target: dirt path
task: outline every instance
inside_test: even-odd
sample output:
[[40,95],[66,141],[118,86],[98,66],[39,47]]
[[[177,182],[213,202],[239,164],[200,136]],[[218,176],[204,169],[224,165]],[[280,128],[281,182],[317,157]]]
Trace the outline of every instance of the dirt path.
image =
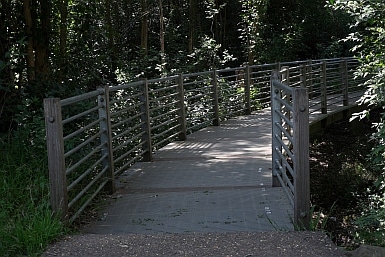
[[94,256],[105,257],[138,256],[234,256],[283,257],[346,257],[345,252],[335,246],[325,234],[320,232],[259,232],[255,233],[240,233],[176,234],[140,235],[129,234],[127,235],[113,235],[87,234],[71,236],[65,238],[61,241],[49,247],[42,257],[59,256],[75,256],[79,257]]

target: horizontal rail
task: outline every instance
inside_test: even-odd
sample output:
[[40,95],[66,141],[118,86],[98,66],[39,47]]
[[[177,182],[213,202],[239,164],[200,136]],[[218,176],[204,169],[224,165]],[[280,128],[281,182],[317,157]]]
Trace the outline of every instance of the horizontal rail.
[[99,95],[103,94],[103,91],[101,90],[98,90],[91,92],[80,95],[65,99],[61,100],[61,107],[65,107],[65,106],[73,104],[79,102],[81,102],[88,99],[93,98],[94,98]]
[[[187,135],[210,125],[219,126],[221,121],[240,115],[248,114],[259,109],[271,106],[273,113],[282,123],[276,125],[276,133],[283,136],[276,147],[282,151],[281,159],[284,165],[279,169],[273,171],[274,178],[285,169],[289,175],[282,175],[282,181],[287,181],[293,173],[289,164],[297,157],[292,151],[297,139],[293,133],[296,123],[293,118],[297,108],[286,95],[293,96],[298,88],[307,89],[309,101],[307,107],[308,111],[314,115],[326,115],[334,105],[346,106],[359,98],[361,90],[353,80],[353,74],[358,62],[353,58],[312,60],[255,65],[251,65],[150,79],[146,79],[126,84],[99,88],[91,92],[64,99],[45,99],[45,108],[47,135],[47,141],[51,186],[51,201],[54,212],[63,213],[63,219],[73,221],[87,206],[91,200],[83,197],[88,195],[92,197],[105,188],[109,192],[114,191],[114,177],[122,173],[137,161],[150,161],[154,152],[171,142],[177,140],[185,140]],[[85,182],[94,171],[106,171],[87,188],[90,192],[78,189],[81,184],[83,188],[91,181]],[[271,80],[271,73],[277,69],[281,71],[276,80]],[[279,95],[270,90],[273,85]],[[282,160],[283,156],[291,161]],[[353,97],[351,92],[358,92]]]
[[[310,186],[308,182],[309,178],[309,158],[308,154],[309,140],[309,124],[308,120],[309,114],[309,93],[307,88],[295,87],[304,83],[302,80],[305,74],[289,76],[290,72],[295,71],[295,68],[290,68],[282,67],[280,73],[274,71],[271,77],[271,98],[272,104],[271,108],[272,118],[272,154],[273,176],[273,186],[282,186],[294,208],[294,225],[298,227],[303,227],[308,228],[310,223]],[[297,71],[300,73],[305,69],[302,68]],[[296,79],[302,79],[297,82]]]

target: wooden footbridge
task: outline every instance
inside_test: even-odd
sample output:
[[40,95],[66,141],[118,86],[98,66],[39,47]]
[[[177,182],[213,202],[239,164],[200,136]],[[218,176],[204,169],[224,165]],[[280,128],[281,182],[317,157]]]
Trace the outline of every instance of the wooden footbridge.
[[[282,227],[278,221],[285,219],[297,226],[307,226],[309,222],[309,133],[318,130],[336,120],[348,116],[357,105],[357,101],[363,93],[363,88],[359,86],[362,81],[355,80],[353,74],[358,64],[354,58],[343,58],[247,66],[160,78],[101,88],[91,92],[65,99],[49,98],[44,101],[46,124],[52,208],[67,221],[75,221],[100,192],[125,194],[125,206],[115,207],[115,221],[130,212],[133,216],[125,217],[126,231],[134,232],[129,228],[143,225],[143,220],[153,221],[153,231],[174,232],[193,231],[199,224],[207,228],[209,223],[221,231],[224,229],[217,224],[230,225],[236,223],[229,213],[245,208],[238,221],[243,222],[242,229],[267,230],[264,224],[250,221],[251,217],[277,213],[277,217],[268,219],[271,225]],[[135,215],[141,212],[147,213],[152,211],[156,214],[174,218],[189,213],[190,220],[189,227],[183,229],[157,230],[166,220],[155,222],[156,217],[146,219]],[[202,201],[194,192],[200,192],[211,196],[220,191],[219,198],[207,200],[204,205],[196,205]],[[187,210],[193,208],[206,217],[204,221],[195,220],[196,215]],[[173,209],[169,193],[180,194],[174,204],[178,206]],[[161,204],[147,201],[151,196],[162,198]],[[115,230],[123,227],[116,222]],[[254,200],[246,204],[247,197]],[[222,215],[215,220],[212,215]],[[147,207],[139,205],[145,202]],[[127,225],[127,218],[132,222]]]

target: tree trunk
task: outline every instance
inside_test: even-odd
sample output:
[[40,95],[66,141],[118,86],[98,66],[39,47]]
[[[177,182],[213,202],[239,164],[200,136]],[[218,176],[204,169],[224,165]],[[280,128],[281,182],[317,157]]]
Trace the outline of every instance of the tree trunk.
[[[121,15],[122,11],[126,13],[127,17],[128,15],[129,11],[123,7],[125,6],[120,6],[118,1],[112,1],[112,18],[111,16],[112,23],[111,25],[113,29],[112,31],[113,33],[113,63],[115,70],[118,66],[118,61],[120,58],[121,47],[125,38],[125,32],[123,33],[119,31],[119,27],[121,26],[125,26],[125,23],[122,22]],[[114,72],[114,79],[116,78],[116,74]],[[126,0],[127,4],[131,1],[127,0]]]
[[166,63],[165,56],[165,41],[164,34],[165,36],[164,20],[163,9],[162,0],[159,0],[159,22],[160,26],[159,30],[160,42],[160,50],[161,63],[160,65],[162,74],[164,72]]
[[184,23],[183,14],[183,6],[180,5],[179,0],[172,0],[170,4],[168,5],[170,6],[168,14],[169,13],[174,13],[172,14],[173,20],[173,24],[181,25]]
[[222,50],[228,47],[226,38],[226,34],[227,16],[227,6],[228,5],[224,6],[221,16],[221,25],[222,23],[221,32],[221,45],[223,46]]
[[111,12],[111,0],[105,0],[105,6],[106,12],[105,16],[107,27],[108,46],[109,49],[112,50],[114,46],[114,35],[112,23]]
[[67,44],[67,39],[68,31],[67,26],[68,6],[68,0],[61,0],[59,1],[60,21],[60,47],[59,45],[60,51],[60,59],[59,63],[60,71],[60,78],[63,79],[67,74]]
[[35,80],[35,66],[34,45],[32,29],[33,24],[32,20],[31,9],[30,0],[23,0],[23,10],[25,26],[25,34],[27,38],[26,53],[27,75],[28,81],[30,82]]
[[196,21],[197,13],[196,11],[197,9],[195,0],[189,0],[189,28],[188,47],[188,52],[189,54],[192,53],[195,44],[196,26]]
[[116,5],[116,1],[106,0],[105,0],[106,18],[105,16],[107,26],[108,48],[111,56],[109,66],[109,74],[106,74],[108,79],[112,82],[114,83],[116,77],[115,73],[114,73],[117,67],[117,62],[118,56],[115,44],[115,39],[117,34],[115,29],[113,25],[112,9],[113,7],[112,5],[113,1]]
[[40,0],[40,17],[36,17],[36,19],[40,19],[41,23],[39,28],[36,27],[35,37],[34,41],[36,46],[35,47],[35,54],[36,52],[35,59],[35,73],[40,80],[44,81],[48,79],[49,67],[49,44],[51,33],[51,0]]
[[[30,83],[38,78],[39,80],[43,81],[48,78],[49,66],[49,44],[51,29],[51,0],[30,1],[28,0],[23,0],[23,10],[25,25],[25,32],[27,39],[26,54],[27,72],[28,82]],[[40,12],[36,11],[40,8]]]
[[[9,1],[3,0],[1,0],[1,8],[2,6],[0,13],[0,60],[4,62],[5,63],[7,63],[5,59],[5,54],[9,49],[8,42],[8,38],[9,36],[6,29],[9,25],[10,24],[7,24],[10,18],[10,16],[9,18],[10,12]],[[0,74],[1,77],[4,74]]]
[[10,36],[6,28],[10,28],[11,13],[10,2],[5,0],[1,0],[0,19],[0,60],[2,63],[0,66],[1,71],[0,74],[0,124],[2,124],[0,127],[0,133],[7,132],[11,125],[11,119],[9,108],[11,106],[12,96],[9,92],[13,83],[13,75],[9,65],[6,64],[10,62],[9,51],[9,38]]
[[162,0],[159,0],[159,16],[160,32],[159,30],[160,36],[160,50],[162,57],[162,61],[163,63],[163,58],[165,51],[165,45],[164,36],[165,32],[164,25],[164,20],[163,11]]
[[[8,84],[14,82],[10,80],[13,77],[11,73],[10,66],[6,64],[9,63],[10,59],[9,53],[10,49],[10,43],[9,45],[10,38],[9,29],[11,26],[11,21],[12,19],[11,14],[11,10],[10,1],[5,0],[1,0],[0,19],[0,61],[2,61],[3,65],[0,65],[1,70],[0,77],[0,87],[7,87]],[[0,101],[1,103],[2,97],[0,92]],[[0,118],[1,116],[1,104],[0,106]]]
[[145,55],[147,55],[148,51],[148,11],[147,0],[141,0],[141,47],[144,52]]

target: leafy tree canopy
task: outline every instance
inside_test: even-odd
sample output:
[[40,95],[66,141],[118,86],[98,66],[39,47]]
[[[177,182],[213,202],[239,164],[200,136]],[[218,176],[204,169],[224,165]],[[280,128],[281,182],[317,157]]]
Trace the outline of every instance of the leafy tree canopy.
[[[361,59],[361,66],[356,75],[367,78],[365,84],[367,89],[365,94],[361,100],[361,104],[366,104],[370,107],[376,106],[382,108],[385,106],[385,57],[384,53],[385,35],[385,2],[381,0],[356,0],[352,1],[342,0],[330,0],[330,4],[337,10],[342,10],[349,14],[353,19],[351,26],[354,32],[348,35],[345,40],[355,43],[352,50],[355,55]],[[373,149],[371,154],[371,158],[373,162],[382,173],[376,183],[376,192],[370,197],[368,209],[360,219],[356,223],[364,228],[364,235],[374,244],[384,245],[383,238],[385,231],[385,122],[385,115],[382,113],[382,120],[378,123],[374,124],[378,131],[372,136],[377,144]],[[369,114],[369,109],[357,115],[362,118]],[[363,234],[358,235],[363,237]]]
[[36,99],[27,106],[32,109],[41,109],[41,99],[48,96],[66,97],[94,89],[100,85],[126,82],[146,77],[150,78],[172,73],[207,70],[215,67],[236,66],[246,62],[250,64],[313,58],[334,57],[348,55],[346,44],[338,41],[349,33],[348,16],[342,11],[337,12],[325,7],[324,0],[307,1],[303,0],[288,1],[278,0],[190,0],[186,1],[178,0],[117,0],[93,1],[79,0],[75,1],[63,0],[32,0],[14,1],[0,0],[0,121],[8,126],[3,126],[1,130],[6,131],[13,125],[15,105],[26,109],[25,99]]

